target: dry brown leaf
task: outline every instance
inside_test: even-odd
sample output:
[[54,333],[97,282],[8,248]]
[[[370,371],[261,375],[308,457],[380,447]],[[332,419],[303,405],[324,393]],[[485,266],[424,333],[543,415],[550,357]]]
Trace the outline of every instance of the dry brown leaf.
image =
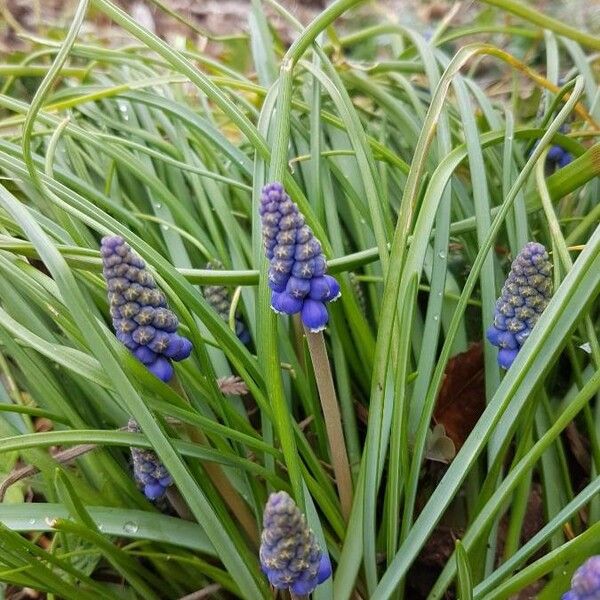
[[455,457],[456,453],[454,442],[446,434],[445,429],[443,424],[439,423],[432,430],[428,432],[425,453],[425,457],[429,460],[448,464]]
[[248,394],[248,389],[246,384],[239,376],[231,376],[223,377],[218,379],[218,385],[221,392],[226,395],[235,395],[239,396]]
[[471,345],[466,352],[457,355],[450,359],[446,368],[443,384],[438,397],[434,414],[434,421],[444,426],[446,434],[453,442],[458,451],[485,409],[485,388],[483,346],[481,342]]
[[591,466],[591,456],[586,444],[586,440],[582,434],[579,431],[575,422],[571,422],[567,427],[565,431],[569,446],[572,453],[577,462],[582,468],[584,472],[589,473]]

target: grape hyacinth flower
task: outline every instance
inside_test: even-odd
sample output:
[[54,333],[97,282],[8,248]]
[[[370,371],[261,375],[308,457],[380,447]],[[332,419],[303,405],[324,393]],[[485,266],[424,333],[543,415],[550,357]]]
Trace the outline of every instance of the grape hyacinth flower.
[[[209,304],[219,315],[225,322],[228,322],[231,305],[231,299],[227,287],[220,285],[211,285],[203,287],[203,293],[205,298]],[[243,344],[249,344],[251,340],[249,332],[241,318],[235,315],[235,331],[238,338]],[[213,259],[207,263],[206,268],[210,270],[218,270],[223,269],[222,263],[218,259]]]
[[[170,475],[154,451],[149,449],[131,447],[131,453],[132,457],[134,478],[148,499],[153,501],[161,498],[165,493],[168,487],[172,485],[173,481]],[[138,433],[142,430],[134,419],[130,419],[126,431]]]
[[270,495],[264,510],[260,552],[260,560],[263,571],[267,576],[271,585],[278,589],[288,589],[291,593],[301,596],[309,594],[320,584],[330,577],[332,573],[331,563],[327,552],[322,552],[316,541],[313,533],[307,525],[305,518],[289,495],[284,490]]
[[600,555],[596,555],[591,557],[576,570],[571,581],[571,589],[562,596],[562,600],[600,600]]
[[[551,174],[561,168],[569,164],[573,161],[573,155],[561,146],[556,144],[550,146],[550,147],[546,156],[545,169],[547,175]],[[564,125],[560,127],[559,132],[565,134],[571,130],[568,125]],[[539,142],[536,142],[534,146],[535,148]]]
[[275,182],[267,185],[262,189],[260,210],[265,253],[270,262],[268,277],[271,290],[271,306],[276,312],[290,315],[300,313],[302,321],[311,332],[318,332],[325,328],[329,317],[325,304],[340,297],[340,287],[336,279],[326,273],[327,265],[319,242],[307,225],[297,206],[286,193],[281,183]]
[[[573,157],[571,153],[567,151],[558,145],[552,145],[549,150],[546,156],[546,167],[548,172],[553,172],[567,165],[573,161]],[[568,133],[570,129],[568,125],[565,124],[560,127],[559,131],[564,134]]]
[[102,239],[101,251],[104,277],[107,283],[111,317],[116,336],[152,373],[164,382],[169,382],[174,372],[171,361],[179,361],[189,357],[193,345],[188,339],[177,334],[178,320],[175,314],[168,308],[165,296],[158,288],[151,273],[146,269],[145,263],[120,236],[107,236]]
[[573,161],[573,157],[572,154],[565,150],[560,146],[556,145],[552,145],[549,150],[546,157],[546,164],[552,172],[553,171],[557,170],[567,165]]
[[487,339],[500,349],[498,353],[498,364],[506,370],[510,367],[549,301],[552,292],[551,265],[545,246],[536,242],[528,242],[513,261],[509,275],[502,289],[502,293],[496,304],[493,324],[487,329]]

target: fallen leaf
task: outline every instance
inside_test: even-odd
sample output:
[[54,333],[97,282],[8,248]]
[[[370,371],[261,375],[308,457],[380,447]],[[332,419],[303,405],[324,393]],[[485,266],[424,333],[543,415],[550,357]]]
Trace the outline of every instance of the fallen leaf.
[[445,429],[443,424],[439,423],[433,429],[428,432],[427,437],[425,453],[425,457],[429,460],[447,464],[455,457],[456,453],[454,442],[446,434]]
[[[525,515],[520,535],[520,540],[523,545],[535,536],[545,524],[544,502],[541,484],[537,482],[533,482],[530,489],[528,499]],[[497,565],[501,563],[504,555],[506,538],[510,520],[510,513],[506,513],[502,518],[499,525],[496,552],[496,559]],[[534,556],[539,557],[543,555],[543,551],[539,550]]]
[[443,384],[437,399],[436,407],[434,413],[434,422],[444,426],[446,435],[453,441],[457,452],[461,447],[485,408],[485,384],[484,373],[483,344],[479,342],[470,346],[468,350],[455,356],[450,359],[446,368]]
[[589,473],[591,466],[591,456],[586,444],[587,440],[579,431],[575,422],[571,422],[567,427],[565,431],[569,447],[575,459],[584,471],[585,473]]

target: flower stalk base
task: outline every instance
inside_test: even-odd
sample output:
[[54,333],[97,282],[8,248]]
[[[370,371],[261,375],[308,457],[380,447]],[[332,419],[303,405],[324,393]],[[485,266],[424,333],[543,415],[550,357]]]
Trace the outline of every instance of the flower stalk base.
[[305,331],[322,408],[329,442],[330,455],[341,505],[342,514],[347,523],[349,518],[352,505],[352,481],[340,412],[327,353],[323,332],[313,333],[305,326]]

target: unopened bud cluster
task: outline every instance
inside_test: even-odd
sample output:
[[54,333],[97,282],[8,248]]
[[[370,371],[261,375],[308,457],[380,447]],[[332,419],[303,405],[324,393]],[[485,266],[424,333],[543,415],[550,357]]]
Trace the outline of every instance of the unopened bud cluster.
[[487,339],[498,348],[498,364],[507,370],[512,364],[522,346],[531,333],[537,321],[549,302],[552,293],[551,264],[544,245],[534,242],[530,242],[525,245],[511,265],[511,269],[495,308],[494,321],[487,331]]
[[330,577],[332,572],[330,560],[327,553],[322,552],[306,522],[305,518],[289,495],[284,490],[270,495],[264,511],[263,520],[263,530],[261,538],[260,557],[261,565],[272,586],[278,589],[288,589],[294,594],[301,596],[309,594],[321,583]]
[[103,274],[107,283],[111,317],[116,336],[155,376],[168,383],[174,373],[171,361],[180,361],[191,355],[192,343],[186,338],[177,334],[178,320],[175,314],[168,308],[164,294],[159,290],[152,275],[146,268],[145,263],[120,236],[110,236],[102,239],[101,251],[103,262]]

